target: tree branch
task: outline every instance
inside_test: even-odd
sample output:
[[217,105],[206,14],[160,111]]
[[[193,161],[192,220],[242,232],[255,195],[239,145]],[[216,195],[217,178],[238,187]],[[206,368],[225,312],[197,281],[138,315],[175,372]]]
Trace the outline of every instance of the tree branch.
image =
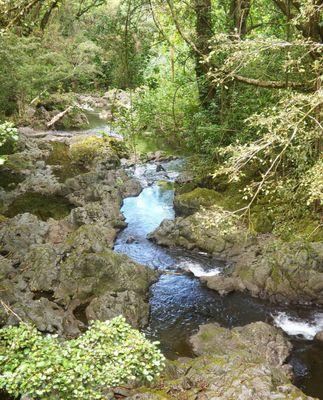
[[286,89],[290,88],[296,90],[298,90],[304,92],[314,92],[315,90],[314,84],[310,86],[302,83],[291,82],[275,81],[266,81],[258,79],[250,78],[239,75],[232,75],[232,76],[235,80],[246,84],[264,88],[275,89]]

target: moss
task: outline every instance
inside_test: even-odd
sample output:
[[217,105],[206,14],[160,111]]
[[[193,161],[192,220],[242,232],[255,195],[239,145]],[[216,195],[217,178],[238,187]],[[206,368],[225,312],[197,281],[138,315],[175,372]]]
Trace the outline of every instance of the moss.
[[76,142],[71,145],[69,153],[72,161],[79,165],[89,165],[93,163],[94,159],[103,154],[105,150],[109,147],[108,142],[101,138],[96,137],[92,136]]
[[8,218],[5,216],[1,214],[0,215],[0,224],[6,221],[7,221]]
[[22,153],[17,153],[15,154],[9,155],[6,159],[5,166],[8,170],[9,169],[14,172],[19,172],[25,170],[33,169],[34,165],[34,162],[26,157],[26,155]]
[[15,189],[15,188],[19,183],[23,181],[24,178],[23,175],[16,172],[13,172],[5,168],[0,168],[0,187],[8,191]]
[[272,216],[264,206],[260,205],[257,205],[252,208],[252,210],[249,223],[252,230],[258,233],[271,233],[274,227],[273,220]]
[[213,332],[211,332],[204,330],[206,331],[204,331],[199,335],[199,339],[203,341],[207,341],[211,339],[213,336],[214,335]]
[[213,190],[208,189],[204,188],[197,188],[193,190],[193,191],[182,194],[178,196],[177,197],[177,201],[182,203],[185,204],[198,203],[203,206],[207,207],[217,203],[222,200],[223,195]]
[[70,151],[69,147],[66,143],[60,142],[51,142],[52,149],[49,156],[46,161],[47,164],[54,166],[53,170],[55,175],[59,181],[63,182],[67,179],[78,175],[86,172],[87,171],[85,167],[81,165],[78,165],[72,161],[69,151]]
[[314,242],[319,242],[323,241],[323,229],[322,224],[318,217],[318,216],[314,215],[307,215],[300,219],[296,220],[286,219],[285,223],[281,223],[279,227],[279,232],[282,239],[286,241],[292,241],[296,239],[299,239]]
[[183,184],[182,184],[175,182],[175,185],[174,185],[176,192],[177,195],[179,195],[190,192],[197,188],[197,183],[193,181],[194,182],[190,182]]
[[158,182],[157,180],[157,185],[164,191],[169,190],[173,190],[174,186],[174,183],[169,181],[167,181],[159,180]]
[[240,270],[239,273],[239,277],[243,280],[248,281],[252,281],[253,279],[253,273],[254,271],[248,265],[247,267]]
[[[162,137],[159,137],[150,133],[146,132],[145,134],[138,135],[135,140],[135,146],[136,152],[142,155],[150,152],[163,151],[168,155],[188,156],[190,153],[189,149],[182,146],[177,147],[171,144],[166,142]],[[133,148],[133,143],[129,142],[129,146]]]
[[105,140],[109,145],[109,146],[115,153],[119,158],[128,158],[130,154],[129,150],[125,142],[121,140],[116,139],[111,137],[109,137],[105,138]]
[[31,193],[26,193],[18,197],[13,201],[5,212],[5,216],[11,218],[19,214],[28,212],[35,215],[44,221],[50,218],[59,219],[66,217],[74,207],[65,198],[57,196],[46,196],[36,193],[29,192]]

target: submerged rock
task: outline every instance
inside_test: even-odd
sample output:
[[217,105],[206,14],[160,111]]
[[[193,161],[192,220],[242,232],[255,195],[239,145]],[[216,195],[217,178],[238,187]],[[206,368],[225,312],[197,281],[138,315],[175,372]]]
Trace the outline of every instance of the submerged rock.
[[262,322],[256,322],[243,327],[235,328],[231,330],[223,328],[216,324],[201,326],[198,333],[190,339],[197,358],[191,359],[187,358],[169,363],[167,370],[155,387],[138,389],[130,399],[191,399],[204,400],[209,399],[220,400],[268,400],[273,399],[288,400],[292,399],[305,400],[313,399],[291,384],[291,369],[285,362],[290,352],[292,347],[282,334],[280,330]]

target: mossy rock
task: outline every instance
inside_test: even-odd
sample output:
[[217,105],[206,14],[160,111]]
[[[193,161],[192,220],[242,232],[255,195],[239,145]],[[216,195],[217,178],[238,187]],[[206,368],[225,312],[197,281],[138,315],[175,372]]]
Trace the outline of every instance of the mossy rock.
[[72,144],[70,147],[69,153],[72,161],[79,165],[91,165],[96,158],[103,155],[106,150],[110,147],[108,142],[105,139],[94,136],[90,136],[83,139]]
[[208,208],[215,204],[219,204],[223,198],[222,194],[213,190],[204,188],[197,188],[192,191],[175,196],[174,203],[175,210],[177,215],[182,215],[187,216],[192,214],[197,211],[202,207]]
[[8,218],[5,216],[1,214],[0,215],[0,224],[6,221],[7,221]]
[[258,233],[271,233],[273,229],[274,226],[272,217],[268,212],[265,207],[261,206],[262,205],[258,205],[252,208],[251,219],[251,226],[254,231]]
[[16,172],[14,172],[3,167],[4,168],[0,168],[0,188],[1,188],[7,191],[13,190],[18,184],[24,180],[24,176],[23,175]]
[[71,178],[83,173],[88,172],[85,166],[76,163],[72,161],[70,154],[70,149],[69,145],[63,142],[55,141],[51,143],[51,149],[49,157],[45,160],[47,164],[53,166],[53,172],[60,182],[65,182],[66,179]]
[[173,190],[174,188],[174,183],[169,181],[168,181],[161,180],[157,181],[158,188],[159,187],[164,191],[169,190]]
[[26,170],[29,170],[34,168],[34,160],[32,160],[28,158],[26,158],[26,154],[22,153],[15,153],[17,154],[13,154],[6,157],[5,167],[9,170],[13,171],[14,172],[18,172]]
[[75,101],[75,95],[71,93],[55,93],[46,97],[39,99],[37,103],[36,104],[36,108],[40,108],[43,107],[48,111],[54,111],[56,110],[63,111],[70,105]]
[[176,181],[175,185],[176,195],[179,195],[187,193],[192,191],[197,188],[198,184],[194,181],[191,182],[188,182],[183,184],[181,183],[177,183]]
[[119,140],[115,138],[109,137],[104,139],[106,140],[104,141],[108,142],[108,143],[110,147],[116,154],[119,158],[129,158],[130,153],[129,149],[126,144],[123,140]]
[[45,221],[51,218],[57,219],[61,219],[67,216],[74,207],[73,205],[68,202],[65,198],[58,196],[54,196],[52,195],[48,196],[42,195],[38,193],[29,192],[22,195],[16,198],[10,205],[4,214],[7,217],[12,218],[19,214],[28,213],[35,215],[41,219]]

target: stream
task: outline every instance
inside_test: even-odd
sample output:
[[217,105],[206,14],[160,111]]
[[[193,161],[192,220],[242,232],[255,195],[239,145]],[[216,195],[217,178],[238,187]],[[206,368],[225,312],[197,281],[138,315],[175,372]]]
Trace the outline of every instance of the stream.
[[[280,306],[240,293],[233,293],[222,297],[202,284],[197,277],[205,275],[215,275],[221,273],[225,267],[224,263],[212,258],[203,252],[190,252],[180,248],[169,249],[157,245],[147,239],[147,235],[156,229],[164,219],[175,219],[173,203],[174,193],[173,184],[183,168],[183,159],[160,163],[162,167],[160,171],[156,171],[157,163],[149,163],[129,168],[128,173],[140,180],[143,190],[139,196],[126,198],[123,203],[122,212],[126,219],[127,227],[119,233],[115,245],[115,251],[125,254],[135,261],[160,271],[160,279],[151,287],[150,294],[151,313],[149,326],[143,331],[150,340],[158,340],[163,353],[170,359],[175,359],[180,356],[194,356],[188,340],[198,329],[201,324],[216,322],[227,328],[245,325],[257,321],[263,321],[280,327],[285,331],[294,347],[293,351],[288,361],[293,367],[295,376],[294,383],[307,394],[323,400],[323,345],[313,341],[315,334],[323,328],[323,310],[297,306]],[[69,132],[70,137],[76,134],[101,135],[102,131],[111,134],[106,124],[99,125],[95,119],[88,131]],[[55,131],[55,136],[67,136],[65,131]],[[9,399],[0,392],[0,399]]]
[[165,355],[172,359],[181,356],[193,356],[188,338],[197,331],[199,325],[212,322],[216,322],[227,328],[244,325],[257,321],[263,321],[280,327],[288,334],[294,348],[288,362],[293,366],[295,377],[294,383],[309,395],[323,399],[323,346],[313,341],[314,334],[323,329],[323,311],[299,306],[278,306],[242,293],[235,293],[222,297],[202,284],[197,277],[208,274],[219,274],[225,265],[201,252],[189,252],[182,249],[168,249],[157,245],[147,239],[147,235],[159,226],[163,219],[175,219],[173,204],[174,191],[171,184],[180,173],[183,162],[182,160],[161,163],[164,170],[156,173],[156,164],[150,163],[132,168],[129,172],[141,181],[143,190],[139,196],[125,199],[122,210],[128,225],[118,236],[115,246],[115,251],[128,255],[131,259],[160,271],[161,276],[158,282],[152,286],[150,302],[151,310],[150,324],[145,331],[146,336],[154,340],[158,340]]

